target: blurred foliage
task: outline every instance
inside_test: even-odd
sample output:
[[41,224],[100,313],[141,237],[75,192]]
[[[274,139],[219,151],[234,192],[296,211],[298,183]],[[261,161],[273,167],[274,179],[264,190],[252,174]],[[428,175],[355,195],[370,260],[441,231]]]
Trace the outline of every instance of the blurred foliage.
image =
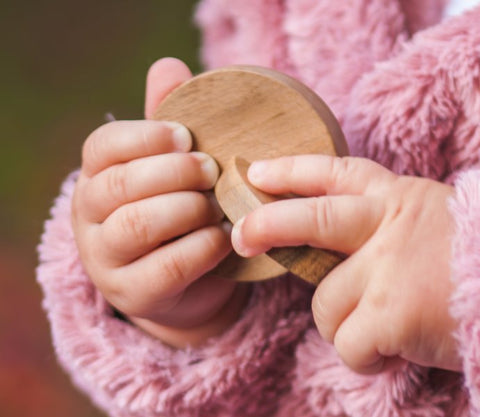
[[172,55],[184,59],[194,71],[198,70],[196,33],[191,22],[194,1],[178,0],[137,1],[131,0],[36,1],[28,0],[0,5],[0,49],[1,53],[0,78],[2,85],[0,101],[0,124],[3,129],[0,158],[0,201],[8,203],[0,206],[0,224],[3,238],[18,240],[30,235],[33,227],[39,232],[37,219],[40,211],[44,217],[58,186],[59,179],[79,163],[79,151],[82,142],[90,131],[103,122],[105,113],[111,112],[118,118],[142,118],[145,74],[149,66],[159,57]]
[[162,56],[175,56],[181,58],[197,73],[200,69],[198,58],[198,35],[192,23],[194,0],[70,0],[21,1],[4,0],[0,5],[0,124],[2,128],[0,158],[0,413],[1,417],[67,415],[71,417],[98,415],[84,398],[73,389],[56,363],[44,315],[40,308],[41,294],[33,276],[36,260],[35,248],[50,207],[63,179],[80,164],[81,145],[88,134],[105,120],[105,114],[109,112],[119,119],[141,118],[143,114],[144,80],[149,65]]

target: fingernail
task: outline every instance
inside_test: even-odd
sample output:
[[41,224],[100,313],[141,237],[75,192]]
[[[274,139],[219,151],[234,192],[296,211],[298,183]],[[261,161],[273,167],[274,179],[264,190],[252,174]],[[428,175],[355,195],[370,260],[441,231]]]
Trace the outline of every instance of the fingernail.
[[229,235],[231,235],[233,226],[229,221],[224,221],[223,223],[222,221],[221,228]]
[[265,173],[267,166],[266,168],[266,163],[263,161],[254,161],[250,166],[248,170],[248,178],[252,183],[256,183],[260,181],[263,177]]
[[210,188],[215,184],[218,178],[219,174],[219,168],[216,162],[213,158],[206,154],[201,152],[193,152],[190,154],[200,162],[202,171],[206,178],[207,182],[207,187]]
[[245,247],[242,236],[242,228],[245,221],[245,217],[244,217],[237,221],[233,227],[231,234],[231,238],[233,249],[234,247],[235,252],[241,256],[247,257],[248,253]]
[[192,136],[189,130],[183,125],[177,122],[165,122],[172,130],[172,138],[174,142],[176,150],[181,151],[185,151],[185,152],[190,150],[192,145]]

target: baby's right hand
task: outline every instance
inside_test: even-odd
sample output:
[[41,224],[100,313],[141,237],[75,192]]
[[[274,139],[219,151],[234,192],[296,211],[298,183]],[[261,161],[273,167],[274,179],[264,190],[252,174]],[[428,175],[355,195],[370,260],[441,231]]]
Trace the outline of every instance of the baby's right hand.
[[[189,131],[179,123],[146,120],[113,122],[96,129],[84,143],[82,167],[73,198],[72,221],[75,236],[84,268],[94,283],[111,304],[141,328],[168,343],[178,347],[199,344],[207,338],[220,332],[236,318],[244,299],[244,289],[237,289],[234,282],[207,274],[231,251],[228,227],[224,226],[222,212],[213,198],[204,192],[213,187],[218,177],[218,168],[214,160],[206,154],[190,151],[192,141]],[[161,61],[156,63],[157,71],[161,71],[165,65]]]

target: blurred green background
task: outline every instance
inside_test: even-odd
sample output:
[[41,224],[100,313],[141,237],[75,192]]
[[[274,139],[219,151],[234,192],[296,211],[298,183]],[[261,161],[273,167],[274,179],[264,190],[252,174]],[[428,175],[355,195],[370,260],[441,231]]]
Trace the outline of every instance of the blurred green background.
[[192,23],[195,0],[117,0],[49,1],[27,0],[16,2],[3,0],[0,4],[0,156],[0,417],[103,416],[83,396],[75,391],[68,378],[58,366],[51,346],[49,330],[41,305],[41,291],[35,281],[36,247],[51,206],[63,179],[80,164],[81,145],[88,134],[105,120],[105,114],[110,112],[118,119],[142,118],[145,74],[151,63],[162,56],[176,56],[187,62],[194,72],[198,72],[198,35]]

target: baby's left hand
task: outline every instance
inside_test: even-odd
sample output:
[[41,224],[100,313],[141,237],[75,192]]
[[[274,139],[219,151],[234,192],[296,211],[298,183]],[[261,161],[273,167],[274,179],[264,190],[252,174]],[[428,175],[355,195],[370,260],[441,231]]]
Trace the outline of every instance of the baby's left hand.
[[399,176],[371,161],[352,157],[339,158],[320,155],[307,155],[255,162],[250,168],[248,175],[250,182],[263,191],[273,194],[293,193],[310,198],[284,200],[266,205],[251,213],[234,226],[232,240],[235,250],[243,256],[253,256],[279,246],[308,245],[342,252],[350,256],[327,275],[317,288],[312,304],[315,321],[322,338],[333,343],[344,362],[355,371],[363,373],[379,372],[391,358],[402,358],[421,365],[459,371],[461,365],[452,333],[457,325],[449,314],[449,300],[453,287],[450,278],[450,243],[453,232],[453,220],[448,210],[447,201],[454,191],[453,187],[427,179]]

